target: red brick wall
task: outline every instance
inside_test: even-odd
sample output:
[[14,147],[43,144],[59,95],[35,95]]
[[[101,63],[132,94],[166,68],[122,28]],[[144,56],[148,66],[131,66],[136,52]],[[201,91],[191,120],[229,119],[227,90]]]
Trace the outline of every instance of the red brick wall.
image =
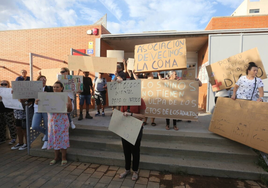
[[206,30],[212,30],[231,29],[235,29],[254,28],[268,28],[268,15],[261,15],[259,16],[240,16],[220,17],[213,17],[210,21],[205,29]]
[[[204,82],[200,88],[199,86],[199,98],[198,103],[199,107],[203,108],[201,109],[206,109],[207,89],[207,84],[205,83]],[[199,67],[208,61],[208,42],[206,42],[206,43],[198,52],[198,67]]]
[[[68,62],[68,56],[70,53],[70,48],[79,49],[88,49],[88,42],[93,40],[94,48],[95,53],[95,39],[100,38],[100,34],[109,32],[103,26],[97,25],[93,26],[87,26],[65,27],[54,28],[38,29],[23,30],[1,31],[0,34],[0,45],[1,49],[0,54],[0,67],[4,66],[7,68],[0,68],[0,80],[5,79],[10,81],[15,79],[20,73],[20,69],[24,69],[28,71],[28,75],[30,75],[29,60],[29,52],[33,53],[54,58]],[[37,57],[33,57],[33,63],[34,67],[33,70],[34,74],[33,75],[34,80],[35,80],[40,69],[47,69],[52,68],[67,67],[68,65],[64,63],[45,59]],[[89,35],[85,32],[90,29],[99,28],[98,36],[93,35]],[[104,50],[105,46],[102,46],[102,50]]]

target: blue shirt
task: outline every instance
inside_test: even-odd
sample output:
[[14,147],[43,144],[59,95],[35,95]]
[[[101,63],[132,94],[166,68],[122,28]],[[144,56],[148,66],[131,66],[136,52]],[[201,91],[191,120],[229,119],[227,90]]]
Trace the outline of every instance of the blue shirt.
[[[25,77],[20,76],[18,77],[17,77],[15,81],[24,81],[24,78]],[[26,77],[26,80],[25,81],[30,81],[30,77]]]

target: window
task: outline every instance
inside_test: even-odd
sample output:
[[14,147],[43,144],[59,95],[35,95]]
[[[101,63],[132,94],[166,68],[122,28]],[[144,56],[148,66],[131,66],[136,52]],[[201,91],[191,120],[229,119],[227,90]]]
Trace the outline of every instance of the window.
[[250,8],[249,13],[259,13],[259,9],[251,9]]

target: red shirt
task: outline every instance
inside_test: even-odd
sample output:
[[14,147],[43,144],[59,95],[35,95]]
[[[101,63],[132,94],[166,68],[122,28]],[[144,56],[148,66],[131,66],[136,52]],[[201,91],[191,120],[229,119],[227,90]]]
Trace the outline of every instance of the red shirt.
[[[141,105],[139,106],[130,106],[130,112],[133,113],[140,114],[141,109],[142,110],[145,110],[146,108],[146,106],[144,101],[141,97]],[[121,106],[121,112],[126,112],[128,108],[127,106]]]

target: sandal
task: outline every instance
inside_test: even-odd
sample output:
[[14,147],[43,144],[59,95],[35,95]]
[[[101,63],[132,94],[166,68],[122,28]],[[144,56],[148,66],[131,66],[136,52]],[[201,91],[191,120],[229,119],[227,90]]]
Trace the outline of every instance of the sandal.
[[156,126],[156,123],[152,122],[151,124],[152,126]]
[[50,161],[49,165],[51,166],[56,164],[57,162],[57,160],[53,160],[51,161]]
[[138,173],[134,172],[133,171],[132,180],[135,181],[139,178]]
[[130,174],[130,170],[126,170],[126,171],[120,174],[119,177],[120,179],[124,178],[128,175]]
[[143,122],[144,127],[146,124],[147,126],[147,122]]
[[65,166],[67,164],[67,160],[63,160],[62,159],[61,166]]
[[173,127],[173,129],[177,131],[178,130],[179,130],[175,124]]
[[168,124],[167,126],[166,124],[166,130],[169,130],[170,129]]

